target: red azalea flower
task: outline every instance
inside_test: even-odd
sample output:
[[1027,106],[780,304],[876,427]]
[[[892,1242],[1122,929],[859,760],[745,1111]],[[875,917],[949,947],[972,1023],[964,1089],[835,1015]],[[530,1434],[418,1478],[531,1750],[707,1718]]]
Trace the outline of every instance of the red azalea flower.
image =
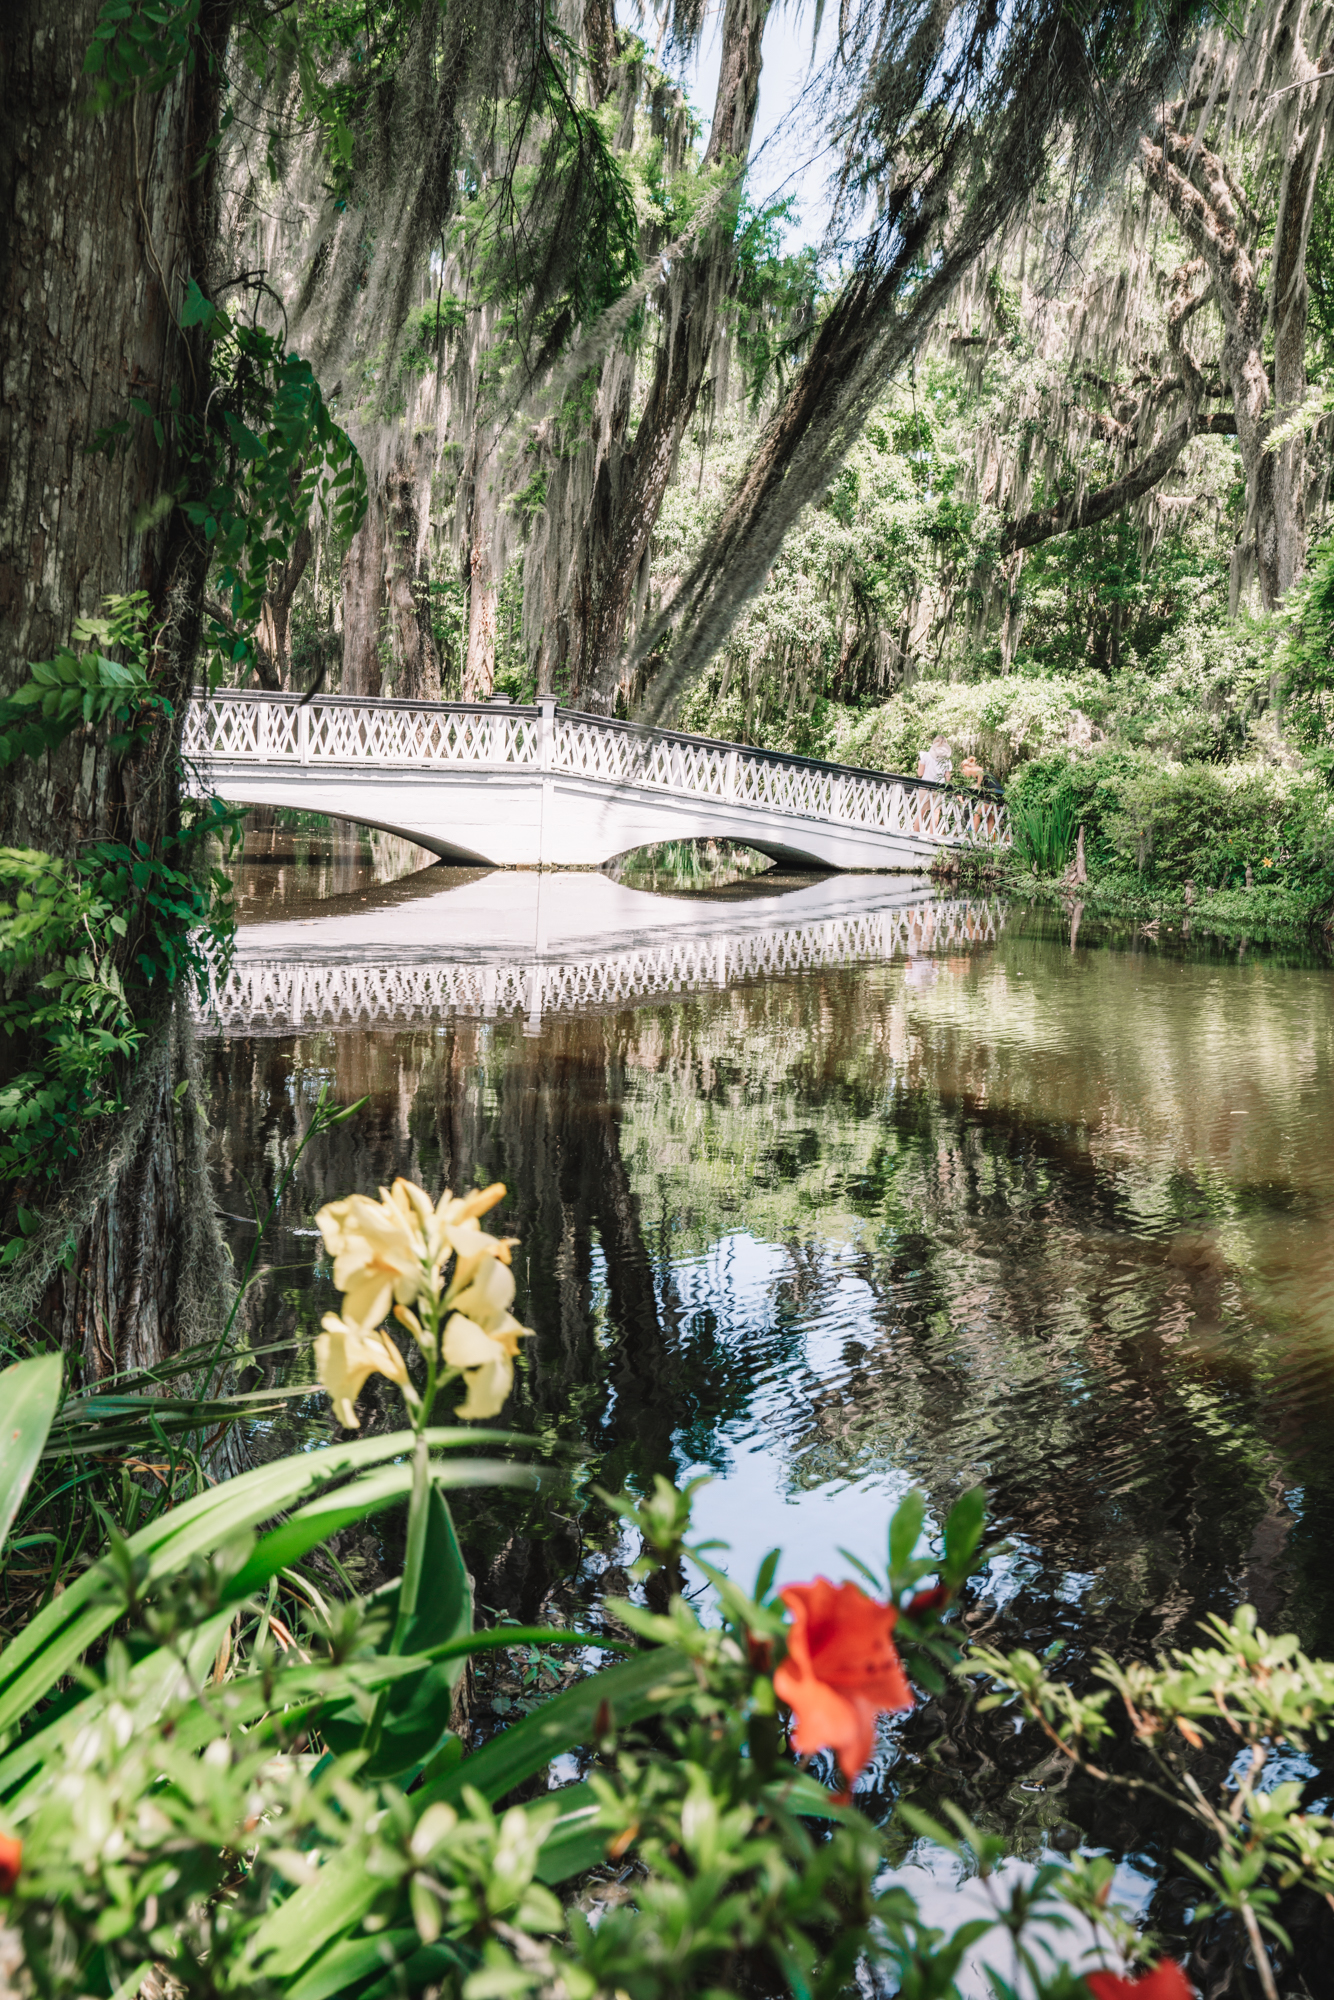
[[10,1895],[14,1889],[20,1874],[22,1851],[22,1843],[11,1836],[0,1834],[0,1895]]
[[1194,1990],[1180,1965],[1174,1960],[1163,1958],[1154,1969],[1135,1978],[1127,1978],[1113,1973],[1097,1972],[1086,1975],[1086,1983],[1095,2000],[1195,2000]]
[[788,1655],[774,1675],[775,1690],[793,1711],[792,1741],[799,1754],[808,1755],[825,1748],[833,1750],[849,1787],[870,1759],[877,1712],[912,1707],[913,1696],[891,1637],[897,1616],[896,1607],[875,1602],[853,1583],[837,1585],[820,1576],[813,1583],[788,1586],[779,1593],[794,1620],[787,1634]]

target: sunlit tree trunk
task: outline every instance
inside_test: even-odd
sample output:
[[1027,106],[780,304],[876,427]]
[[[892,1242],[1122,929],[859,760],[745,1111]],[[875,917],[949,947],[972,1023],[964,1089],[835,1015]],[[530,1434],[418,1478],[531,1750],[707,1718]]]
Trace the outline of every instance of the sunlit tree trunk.
[[393,466],[388,479],[386,600],[388,639],[393,669],[393,693],[403,699],[439,699],[440,667],[430,621],[429,572],[424,559],[424,538],[420,532],[419,474],[405,454]]
[[496,551],[498,523],[497,470],[487,437],[474,442],[476,461],[473,473],[468,535],[469,617],[462,692],[465,700],[489,700],[494,692],[499,598]]
[[[1238,443],[1247,485],[1247,521],[1241,562],[1254,567],[1264,608],[1274,609],[1298,577],[1305,559],[1306,442],[1300,432],[1274,450],[1270,435],[1300,413],[1306,394],[1305,350],[1308,301],[1305,267],[1314,187],[1324,157],[1331,91],[1323,69],[1307,55],[1303,37],[1312,27],[1305,0],[1284,0],[1281,30],[1287,80],[1275,95],[1284,98],[1288,120],[1280,168],[1278,211],[1266,287],[1261,266],[1259,219],[1225,160],[1198,141],[1190,106],[1183,101],[1166,108],[1154,133],[1140,142],[1140,165],[1149,188],[1168,208],[1209,273],[1224,323],[1221,369],[1233,398]],[[1273,333],[1273,373],[1265,348]]]
[[[209,141],[217,129],[217,68],[231,13],[230,0],[204,0],[194,66],[158,92],[91,119],[82,62],[98,12],[98,0],[10,0],[0,41],[0,196],[7,221],[0,242],[0,684],[8,692],[26,678],[28,665],[69,643],[75,618],[96,612],[107,593],[148,592],[156,628],[151,676],[177,713],[146,745],[115,755],[105,734],[79,731],[52,755],[11,767],[0,792],[0,842],[76,857],[93,839],[137,840],[155,854],[178,824],[179,782],[174,739],[192,679],[201,615],[206,551],[179,511],[159,505],[182,473],[171,439],[170,401],[198,412],[208,391],[208,353],[200,332],[182,333],[176,319],[191,275],[208,291],[215,221]],[[208,1218],[206,1191],[185,1181],[198,1115],[191,1092],[175,1105],[186,1045],[165,1012],[148,1026],[147,1050],[128,1082],[129,1112],[80,1140],[80,1156],[60,1198],[39,1203],[49,1220],[6,1285],[5,1316],[17,1324],[39,1320],[97,1374],[159,1358],[179,1338],[182,1286],[198,1278],[197,1222]],[[90,451],[96,433],[131,419],[120,450]],[[142,397],[165,422],[160,430],[133,417],[127,398]],[[2,1059],[11,1075],[26,1059],[10,1040]]]
[[291,686],[292,677],[291,611],[295,594],[308,566],[313,550],[313,538],[308,524],[303,524],[295,540],[290,558],[279,570],[261,608],[257,637],[261,684],[276,690]]
[[385,557],[382,514],[376,496],[372,496],[365,518],[344,556],[342,567],[342,664],[341,693],[352,696],[378,696],[381,691],[380,649],[385,608]]

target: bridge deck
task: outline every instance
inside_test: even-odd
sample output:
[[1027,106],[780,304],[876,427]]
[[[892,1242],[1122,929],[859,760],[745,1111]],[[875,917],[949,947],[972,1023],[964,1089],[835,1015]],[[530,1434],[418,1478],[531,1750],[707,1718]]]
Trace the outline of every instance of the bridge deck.
[[511,866],[598,866],[635,848],[671,839],[710,837],[739,840],[790,864],[839,869],[919,869],[943,847],[1004,847],[1011,839],[1003,801],[910,779],[585,715],[547,700],[534,705],[434,703],[224,691],[192,702],[185,722],[184,753],[213,788],[236,803],[294,806],[400,832],[448,858]]

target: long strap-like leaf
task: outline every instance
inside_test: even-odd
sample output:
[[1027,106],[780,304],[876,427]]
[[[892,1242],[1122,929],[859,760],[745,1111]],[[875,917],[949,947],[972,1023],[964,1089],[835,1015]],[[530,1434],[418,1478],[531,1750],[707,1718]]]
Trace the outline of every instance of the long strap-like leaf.
[[14,1364],[0,1372],[0,1549],[4,1543],[39,1460],[61,1399],[62,1361],[59,1354],[37,1356]]
[[[129,1539],[124,1551],[131,1560],[147,1558],[145,1588],[197,1556],[211,1552],[230,1539],[253,1530],[308,1492],[380,1460],[403,1455],[412,1447],[410,1433],[396,1433],[387,1437],[363,1439],[284,1459],[242,1475],[169,1512]],[[0,1732],[12,1726],[115,1620],[119,1610],[105,1589],[105,1576],[96,1567],[84,1572],[0,1653]],[[486,1433],[434,1430],[426,1434],[432,1446],[454,1447],[473,1443]],[[450,1484],[487,1483],[475,1473],[473,1477]],[[406,1489],[406,1485],[381,1499],[383,1505]],[[327,1525],[313,1540],[335,1530]]]

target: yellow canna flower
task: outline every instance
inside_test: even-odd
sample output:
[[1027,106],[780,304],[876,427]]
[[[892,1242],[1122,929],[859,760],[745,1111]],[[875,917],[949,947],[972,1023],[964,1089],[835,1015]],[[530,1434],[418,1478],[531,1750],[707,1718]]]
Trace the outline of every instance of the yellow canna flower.
[[360,1428],[354,1404],[370,1374],[377,1371],[408,1391],[409,1378],[402,1354],[387,1333],[349,1322],[331,1312],[323,1316],[321,1334],[316,1338],[315,1353],[318,1377],[322,1386],[330,1393],[339,1422],[349,1428]]
[[454,1297],[455,1310],[444,1330],[443,1357],[447,1365],[461,1369],[467,1389],[466,1401],[455,1412],[463,1419],[495,1417],[513,1386],[513,1358],[518,1354],[518,1340],[532,1332],[518,1323],[508,1311],[516,1288],[508,1265],[490,1256],[480,1261],[471,1282]]
[[498,1183],[457,1200],[448,1190],[434,1206],[424,1190],[399,1177],[390,1190],[381,1189],[379,1202],[358,1193],[322,1207],[315,1219],[334,1262],[334,1283],[344,1295],[345,1317],[361,1326],[378,1324],[393,1303],[409,1307],[424,1290],[434,1291],[451,1251],[470,1267],[462,1282],[468,1282],[474,1261],[487,1256],[509,1261],[508,1239],[494,1239],[477,1228],[477,1218],[504,1197],[504,1185]]

